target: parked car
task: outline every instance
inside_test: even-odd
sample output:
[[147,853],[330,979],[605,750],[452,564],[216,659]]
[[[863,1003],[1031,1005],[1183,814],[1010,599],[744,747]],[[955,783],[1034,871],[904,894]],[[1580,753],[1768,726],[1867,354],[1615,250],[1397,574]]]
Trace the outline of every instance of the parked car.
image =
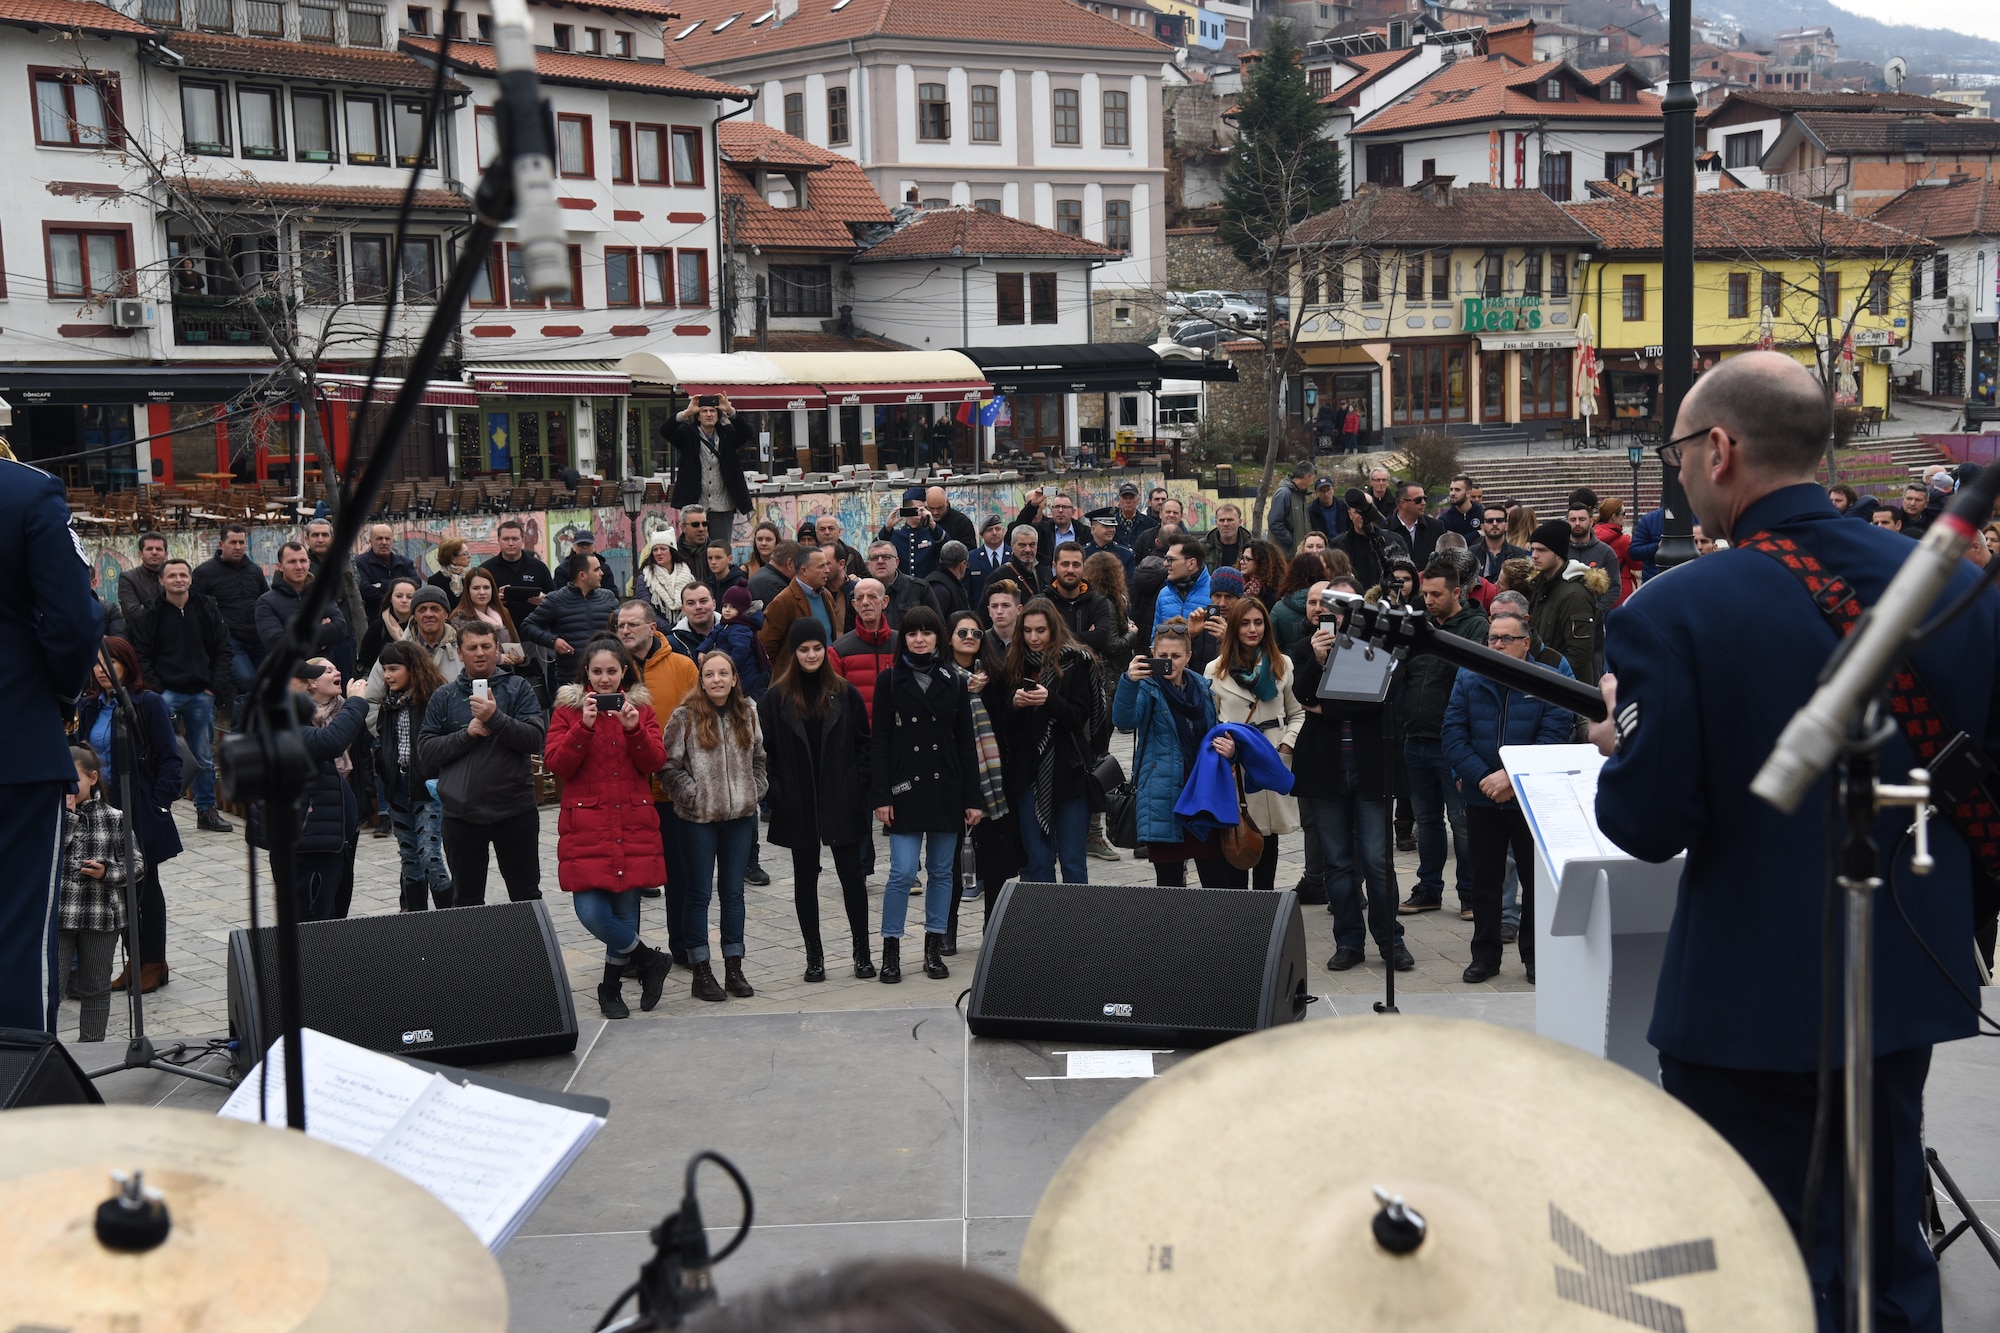
[[1240,335],[1240,330],[1223,326],[1206,319],[1186,320],[1172,327],[1168,333],[1172,341],[1181,345],[1211,351],[1221,343],[1231,340]]
[[1192,315],[1237,328],[1260,328],[1264,322],[1262,305],[1246,301],[1240,293],[1220,290],[1202,290],[1184,294],[1175,302]]

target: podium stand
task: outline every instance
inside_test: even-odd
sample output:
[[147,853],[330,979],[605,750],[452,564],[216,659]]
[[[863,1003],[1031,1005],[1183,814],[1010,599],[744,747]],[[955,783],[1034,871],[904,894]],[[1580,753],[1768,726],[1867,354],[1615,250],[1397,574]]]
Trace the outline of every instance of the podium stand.
[[1597,830],[1594,812],[1597,775],[1605,760],[1592,745],[1504,746],[1499,754],[1533,831],[1536,850],[1536,1032],[1616,1062],[1655,1084],[1658,1078],[1657,1053],[1646,1040],[1668,929],[1675,906],[1684,857],[1655,865],[1624,854]]

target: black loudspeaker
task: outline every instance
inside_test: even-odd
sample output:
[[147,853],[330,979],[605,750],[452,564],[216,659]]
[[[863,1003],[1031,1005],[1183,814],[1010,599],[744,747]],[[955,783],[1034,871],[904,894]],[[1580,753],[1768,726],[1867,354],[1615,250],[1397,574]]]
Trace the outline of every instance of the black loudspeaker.
[[[372,1050],[415,1055],[441,1063],[462,1065],[574,1051],[578,1038],[577,1019],[556,935],[543,901],[531,901],[301,923],[299,929],[303,1025]],[[281,1033],[275,929],[233,930],[229,947],[228,1000],[232,1033],[242,1044],[238,1068],[250,1069]]]
[[38,1031],[0,1028],[0,1109],[68,1105],[103,1105],[102,1097],[61,1043],[52,1035]]
[[1303,923],[1295,892],[1014,882],[1004,887],[986,926],[966,1019],[974,1035],[1184,1048],[1205,1046],[1303,1017],[1309,994]]

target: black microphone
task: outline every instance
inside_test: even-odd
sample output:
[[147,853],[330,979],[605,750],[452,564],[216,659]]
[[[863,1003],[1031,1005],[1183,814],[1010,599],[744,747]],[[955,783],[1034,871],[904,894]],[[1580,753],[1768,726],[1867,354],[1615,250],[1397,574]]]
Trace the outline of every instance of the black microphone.
[[1869,608],[1841,647],[1813,696],[1790,720],[1751,785],[1751,792],[1783,812],[1793,812],[1839,751],[1853,719],[1881,690],[1886,678],[1908,651],[1913,634],[1963,565],[1963,555],[2000,496],[2000,467],[1986,467],[1957,493],[1901,567],[1875,606]]

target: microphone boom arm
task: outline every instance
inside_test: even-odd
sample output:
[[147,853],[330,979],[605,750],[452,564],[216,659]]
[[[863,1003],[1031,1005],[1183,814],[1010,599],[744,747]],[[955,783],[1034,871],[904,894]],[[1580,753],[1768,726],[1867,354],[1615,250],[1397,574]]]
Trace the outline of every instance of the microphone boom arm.
[[1609,714],[1599,688],[1445,632],[1420,611],[1334,595],[1330,609],[1340,633],[1404,655],[1430,654],[1513,689],[1593,720],[1602,722]]

